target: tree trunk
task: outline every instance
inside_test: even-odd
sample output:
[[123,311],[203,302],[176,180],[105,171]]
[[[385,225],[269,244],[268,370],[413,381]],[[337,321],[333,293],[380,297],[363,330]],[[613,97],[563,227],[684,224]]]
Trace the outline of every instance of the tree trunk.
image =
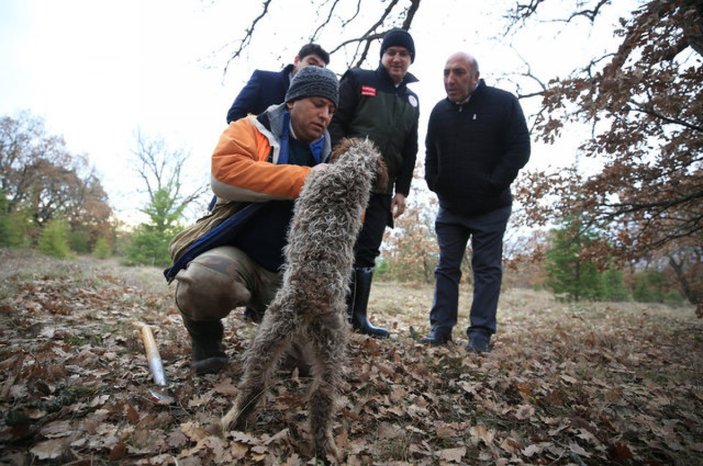
[[669,263],[675,273],[678,282],[685,297],[693,304],[698,304],[699,298],[693,290],[693,288],[690,283],[684,269],[684,258],[678,263],[673,255],[668,255]]

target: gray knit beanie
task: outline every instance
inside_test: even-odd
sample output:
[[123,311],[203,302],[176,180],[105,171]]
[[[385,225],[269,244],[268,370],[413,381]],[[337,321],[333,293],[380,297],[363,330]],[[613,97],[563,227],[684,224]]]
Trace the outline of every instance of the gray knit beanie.
[[339,87],[338,80],[335,73],[328,69],[315,66],[307,66],[298,70],[291,81],[290,86],[285,96],[285,103],[307,97],[323,97],[328,99],[334,103],[335,107],[338,105]]

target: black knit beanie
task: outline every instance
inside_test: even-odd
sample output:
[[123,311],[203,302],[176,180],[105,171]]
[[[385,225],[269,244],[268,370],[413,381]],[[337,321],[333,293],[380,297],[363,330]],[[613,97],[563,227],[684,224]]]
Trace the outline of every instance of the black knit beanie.
[[383,56],[387,48],[395,46],[403,47],[407,49],[411,58],[411,63],[414,62],[415,54],[415,48],[412,36],[405,30],[397,28],[388,32],[384,37],[381,47],[380,55]]
[[292,80],[289,88],[285,96],[285,103],[307,97],[323,97],[328,99],[334,103],[335,107],[338,105],[339,89],[339,84],[335,73],[328,69],[310,65],[302,68],[297,71]]

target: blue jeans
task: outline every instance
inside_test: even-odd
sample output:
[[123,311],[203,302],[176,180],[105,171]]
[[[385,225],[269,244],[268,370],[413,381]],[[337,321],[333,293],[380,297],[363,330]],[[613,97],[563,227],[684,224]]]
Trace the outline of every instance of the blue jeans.
[[502,261],[503,237],[512,208],[508,206],[482,215],[468,217],[455,214],[440,207],[435,224],[435,229],[440,252],[439,263],[435,270],[436,281],[433,305],[430,314],[430,322],[435,333],[448,337],[457,321],[459,289],[459,283],[461,276],[461,264],[469,239],[471,239],[473,276],[474,280],[473,300],[470,312],[470,324],[466,333],[483,332],[489,336],[495,333],[497,308],[502,278]]

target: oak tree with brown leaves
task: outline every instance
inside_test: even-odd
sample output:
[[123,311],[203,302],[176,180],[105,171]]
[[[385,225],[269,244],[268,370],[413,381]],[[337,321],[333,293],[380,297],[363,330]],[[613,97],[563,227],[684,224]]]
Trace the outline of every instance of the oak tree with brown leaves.
[[4,215],[25,211],[32,222],[37,235],[39,229],[53,219],[60,218],[67,222],[72,232],[84,232],[90,246],[100,238],[108,238],[113,230],[110,221],[112,210],[108,203],[108,198],[96,173],[89,165],[85,156],[70,153],[62,137],[48,134],[43,121],[27,112],[21,112],[15,116],[0,117],[0,189],[6,198]]
[[[570,122],[589,122],[593,135],[579,147],[583,156],[600,161],[602,169],[589,177],[571,170],[533,172],[523,178],[518,193],[529,212],[527,224],[541,225],[576,214],[584,218],[584,228],[597,226],[620,257],[635,260],[653,256],[691,258],[684,261],[672,260],[684,292],[693,303],[701,302],[703,288],[684,277],[700,275],[703,238],[703,174],[700,169],[703,158],[703,3],[685,0],[667,2],[655,1],[643,2],[630,18],[621,20],[621,28],[614,32],[620,43],[615,53],[593,60],[566,78],[552,80],[543,94],[542,108],[536,120],[536,135],[546,142],[553,142]],[[535,0],[527,5],[518,4],[514,17],[523,20],[538,13],[538,7],[547,0]],[[605,1],[581,2],[592,15],[597,15]],[[595,249],[590,253],[601,254],[603,249]]]

